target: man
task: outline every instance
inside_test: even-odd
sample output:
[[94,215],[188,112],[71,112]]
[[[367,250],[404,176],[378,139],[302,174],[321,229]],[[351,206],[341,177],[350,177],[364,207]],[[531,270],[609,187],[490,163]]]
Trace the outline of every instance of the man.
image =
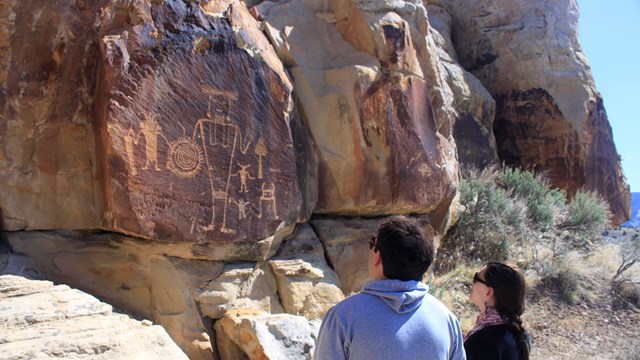
[[404,217],[393,217],[379,227],[377,236],[372,237],[369,245],[368,264],[371,281],[365,284],[361,293],[347,298],[329,310],[325,316],[319,332],[314,356],[314,360],[333,359],[364,359],[368,360],[383,359],[465,359],[462,335],[457,318],[440,302],[428,293],[428,287],[420,281],[433,261],[434,249],[432,241],[417,222]]

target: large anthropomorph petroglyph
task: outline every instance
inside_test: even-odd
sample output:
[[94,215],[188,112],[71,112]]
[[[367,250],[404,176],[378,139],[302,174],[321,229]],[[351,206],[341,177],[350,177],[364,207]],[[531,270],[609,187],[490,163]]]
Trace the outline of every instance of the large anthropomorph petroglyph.
[[217,38],[220,46],[195,52],[191,48],[175,49],[149,61],[148,49],[142,50],[132,37],[111,35],[103,38],[101,72],[103,77],[99,91],[106,100],[100,114],[99,145],[106,168],[103,178],[106,189],[104,227],[153,239],[197,242],[258,240],[271,235],[284,222],[294,220],[301,203],[295,165],[293,142],[287,115],[291,108],[291,90],[287,80],[263,62],[255,59],[236,47],[233,34],[223,23],[208,36]]

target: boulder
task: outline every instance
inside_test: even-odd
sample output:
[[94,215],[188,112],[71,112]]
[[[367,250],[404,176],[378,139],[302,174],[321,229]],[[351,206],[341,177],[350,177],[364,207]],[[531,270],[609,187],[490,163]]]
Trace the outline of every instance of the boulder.
[[272,314],[243,310],[228,312],[224,317],[216,322],[214,327],[219,348],[219,353],[222,360],[231,360],[246,359],[250,360],[277,359],[301,359],[308,360],[312,359],[316,339],[319,328],[319,321],[310,322],[303,317],[287,314]]
[[126,315],[114,313],[111,306],[99,301],[94,297],[64,285],[55,285],[48,281],[28,279],[13,275],[0,275],[0,284],[0,357],[7,359],[30,358],[81,358],[108,359],[131,358],[156,358],[189,359],[176,345],[163,328],[147,320],[137,321]]
[[287,313],[303,316],[308,319],[322,319],[325,313],[334,305],[345,298],[340,286],[340,280],[335,272],[326,262],[322,244],[313,230],[308,224],[298,225],[295,234],[285,242],[278,254],[270,263],[278,285],[278,292],[283,306]]
[[210,282],[200,290],[197,299],[201,313],[212,319],[220,319],[226,312],[234,310],[245,309],[275,313],[284,313],[285,311],[280,302],[276,281],[270,266],[266,261],[262,263],[237,263],[227,265],[220,275]]
[[108,229],[148,238],[176,242],[255,242],[268,237],[302,219],[301,199],[292,134],[289,124],[293,110],[292,85],[256,22],[240,1],[229,1],[223,11],[211,5],[179,2],[114,4],[103,9],[101,17],[99,73],[100,81],[96,95],[97,117],[96,136],[99,165],[104,183],[104,226]]

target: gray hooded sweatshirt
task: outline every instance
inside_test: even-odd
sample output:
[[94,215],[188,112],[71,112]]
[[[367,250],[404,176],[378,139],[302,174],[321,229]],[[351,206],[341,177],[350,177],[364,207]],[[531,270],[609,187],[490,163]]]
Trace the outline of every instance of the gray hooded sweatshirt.
[[465,358],[462,336],[458,320],[442,303],[428,293],[428,287],[419,281],[375,280],[365,284],[361,293],[350,297],[341,302],[328,311],[324,318],[319,332],[313,360],[336,359],[366,360],[385,359],[407,359],[460,360]]

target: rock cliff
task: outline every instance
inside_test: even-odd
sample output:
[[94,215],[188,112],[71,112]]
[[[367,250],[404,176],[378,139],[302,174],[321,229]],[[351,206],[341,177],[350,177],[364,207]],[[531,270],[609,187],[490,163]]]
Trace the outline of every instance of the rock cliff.
[[[277,357],[310,358],[318,320],[332,304],[359,288],[366,277],[366,243],[381,219],[392,214],[416,215],[437,239],[448,228],[459,179],[481,169],[503,163],[544,172],[554,185],[572,194],[581,187],[597,191],[609,201],[615,224],[628,220],[630,199],[603,104],[577,39],[578,8],[575,0],[493,1],[282,0],[277,2],[228,0],[126,0],[70,1],[0,0],[0,202],[11,248],[30,256],[41,273],[99,296],[114,305],[162,325],[190,358]],[[266,348],[252,339],[282,336],[264,332],[265,327],[284,334],[298,327],[303,333],[292,348]]]

